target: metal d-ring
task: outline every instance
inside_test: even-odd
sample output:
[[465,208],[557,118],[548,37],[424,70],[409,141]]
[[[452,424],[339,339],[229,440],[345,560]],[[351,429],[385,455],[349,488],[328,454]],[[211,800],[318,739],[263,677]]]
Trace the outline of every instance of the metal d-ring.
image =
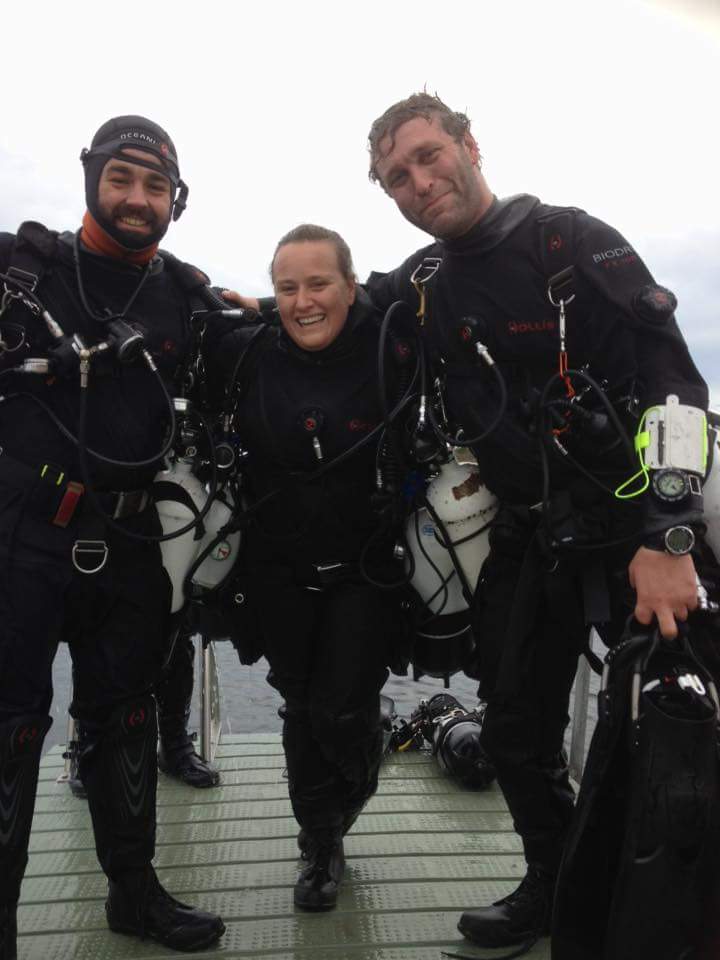
[[[101,571],[106,564],[109,554],[109,549],[106,541],[96,540],[77,540],[73,546],[72,551],[72,559],[73,565],[78,572],[88,575],[92,575]],[[87,569],[80,565],[78,558],[78,554],[102,554],[102,559],[97,566]]]

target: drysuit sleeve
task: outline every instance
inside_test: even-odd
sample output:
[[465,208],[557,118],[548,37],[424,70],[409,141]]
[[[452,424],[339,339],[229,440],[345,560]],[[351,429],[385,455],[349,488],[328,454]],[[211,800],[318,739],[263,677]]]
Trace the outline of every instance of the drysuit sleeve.
[[[15,241],[15,236],[4,232],[0,232],[0,273],[5,273],[10,264],[13,249]],[[4,347],[0,347],[0,369],[6,369],[15,365],[15,358],[13,352],[5,352]],[[0,313],[0,344],[4,341],[2,320],[2,316]],[[3,282],[0,280],[0,298],[2,297],[4,290]]]
[[[708,410],[708,389],[691,356],[676,320],[677,301],[673,292],[656,283],[650,272],[631,244],[615,229],[596,219],[582,215],[575,264],[578,295],[591,301],[599,299],[609,322],[619,313],[634,333],[639,409],[640,414],[655,404],[665,404],[667,395],[676,394],[680,403]],[[695,497],[692,504],[681,509],[662,502],[647,492],[643,495],[645,511],[645,528],[650,542],[654,542],[657,533],[679,523],[702,525],[702,506]]]
[[707,409],[708,397],[707,388],[692,359],[675,317],[677,301],[673,292],[659,285],[635,250],[619,232],[601,221],[584,215],[581,220],[581,231],[577,248],[576,264],[578,288],[588,287],[622,315],[635,334],[641,410],[665,401],[667,394],[676,393],[682,403]]
[[277,303],[276,298],[272,296],[258,298],[260,316],[267,322],[273,322],[276,315]]
[[15,236],[11,234],[3,232],[0,232],[0,272],[5,272],[9,264],[15,240]]

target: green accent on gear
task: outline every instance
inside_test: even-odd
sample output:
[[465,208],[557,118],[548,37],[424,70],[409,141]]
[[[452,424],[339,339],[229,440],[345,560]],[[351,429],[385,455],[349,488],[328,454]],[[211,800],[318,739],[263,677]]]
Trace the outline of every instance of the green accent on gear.
[[[659,407],[651,407],[644,412],[638,424],[638,429],[634,438],[634,445],[640,465],[640,469],[628,479],[621,484],[614,492],[614,496],[619,500],[631,499],[640,495],[648,489],[650,482],[649,470],[643,458],[643,452],[650,444],[650,432],[644,429],[647,415]],[[642,485],[628,492],[623,492],[640,478],[642,478]]]

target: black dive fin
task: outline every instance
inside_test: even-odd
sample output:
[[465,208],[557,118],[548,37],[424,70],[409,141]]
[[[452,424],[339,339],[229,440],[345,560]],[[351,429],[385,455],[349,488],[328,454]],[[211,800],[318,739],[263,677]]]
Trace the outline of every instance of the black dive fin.
[[697,659],[686,637],[676,644],[664,641],[655,633],[629,634],[608,656],[597,727],[586,767],[575,820],[569,837],[557,887],[553,921],[552,960],[629,960],[647,956],[657,960],[696,960],[708,913],[710,891],[717,885],[720,856],[720,755],[718,749],[718,701],[713,679]]

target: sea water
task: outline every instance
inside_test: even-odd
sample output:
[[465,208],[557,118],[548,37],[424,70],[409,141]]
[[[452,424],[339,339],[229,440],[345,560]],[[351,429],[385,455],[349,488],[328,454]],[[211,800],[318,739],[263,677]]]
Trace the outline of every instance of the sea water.
[[[222,732],[230,733],[280,732],[282,723],[277,713],[283,699],[266,681],[268,665],[264,659],[249,667],[240,664],[232,644],[227,642],[215,644],[222,698]],[[54,723],[45,740],[45,750],[66,740],[68,707],[71,694],[71,672],[69,652],[65,644],[61,644],[55,661],[53,673],[54,697],[51,713]],[[401,677],[391,675],[382,692],[392,698],[398,715],[407,719],[423,698],[427,699],[444,689],[443,680],[425,677],[415,682],[411,676]],[[450,692],[469,710],[477,704],[477,682],[461,674],[450,677]],[[198,692],[197,683],[190,722],[190,730],[199,730]]]

